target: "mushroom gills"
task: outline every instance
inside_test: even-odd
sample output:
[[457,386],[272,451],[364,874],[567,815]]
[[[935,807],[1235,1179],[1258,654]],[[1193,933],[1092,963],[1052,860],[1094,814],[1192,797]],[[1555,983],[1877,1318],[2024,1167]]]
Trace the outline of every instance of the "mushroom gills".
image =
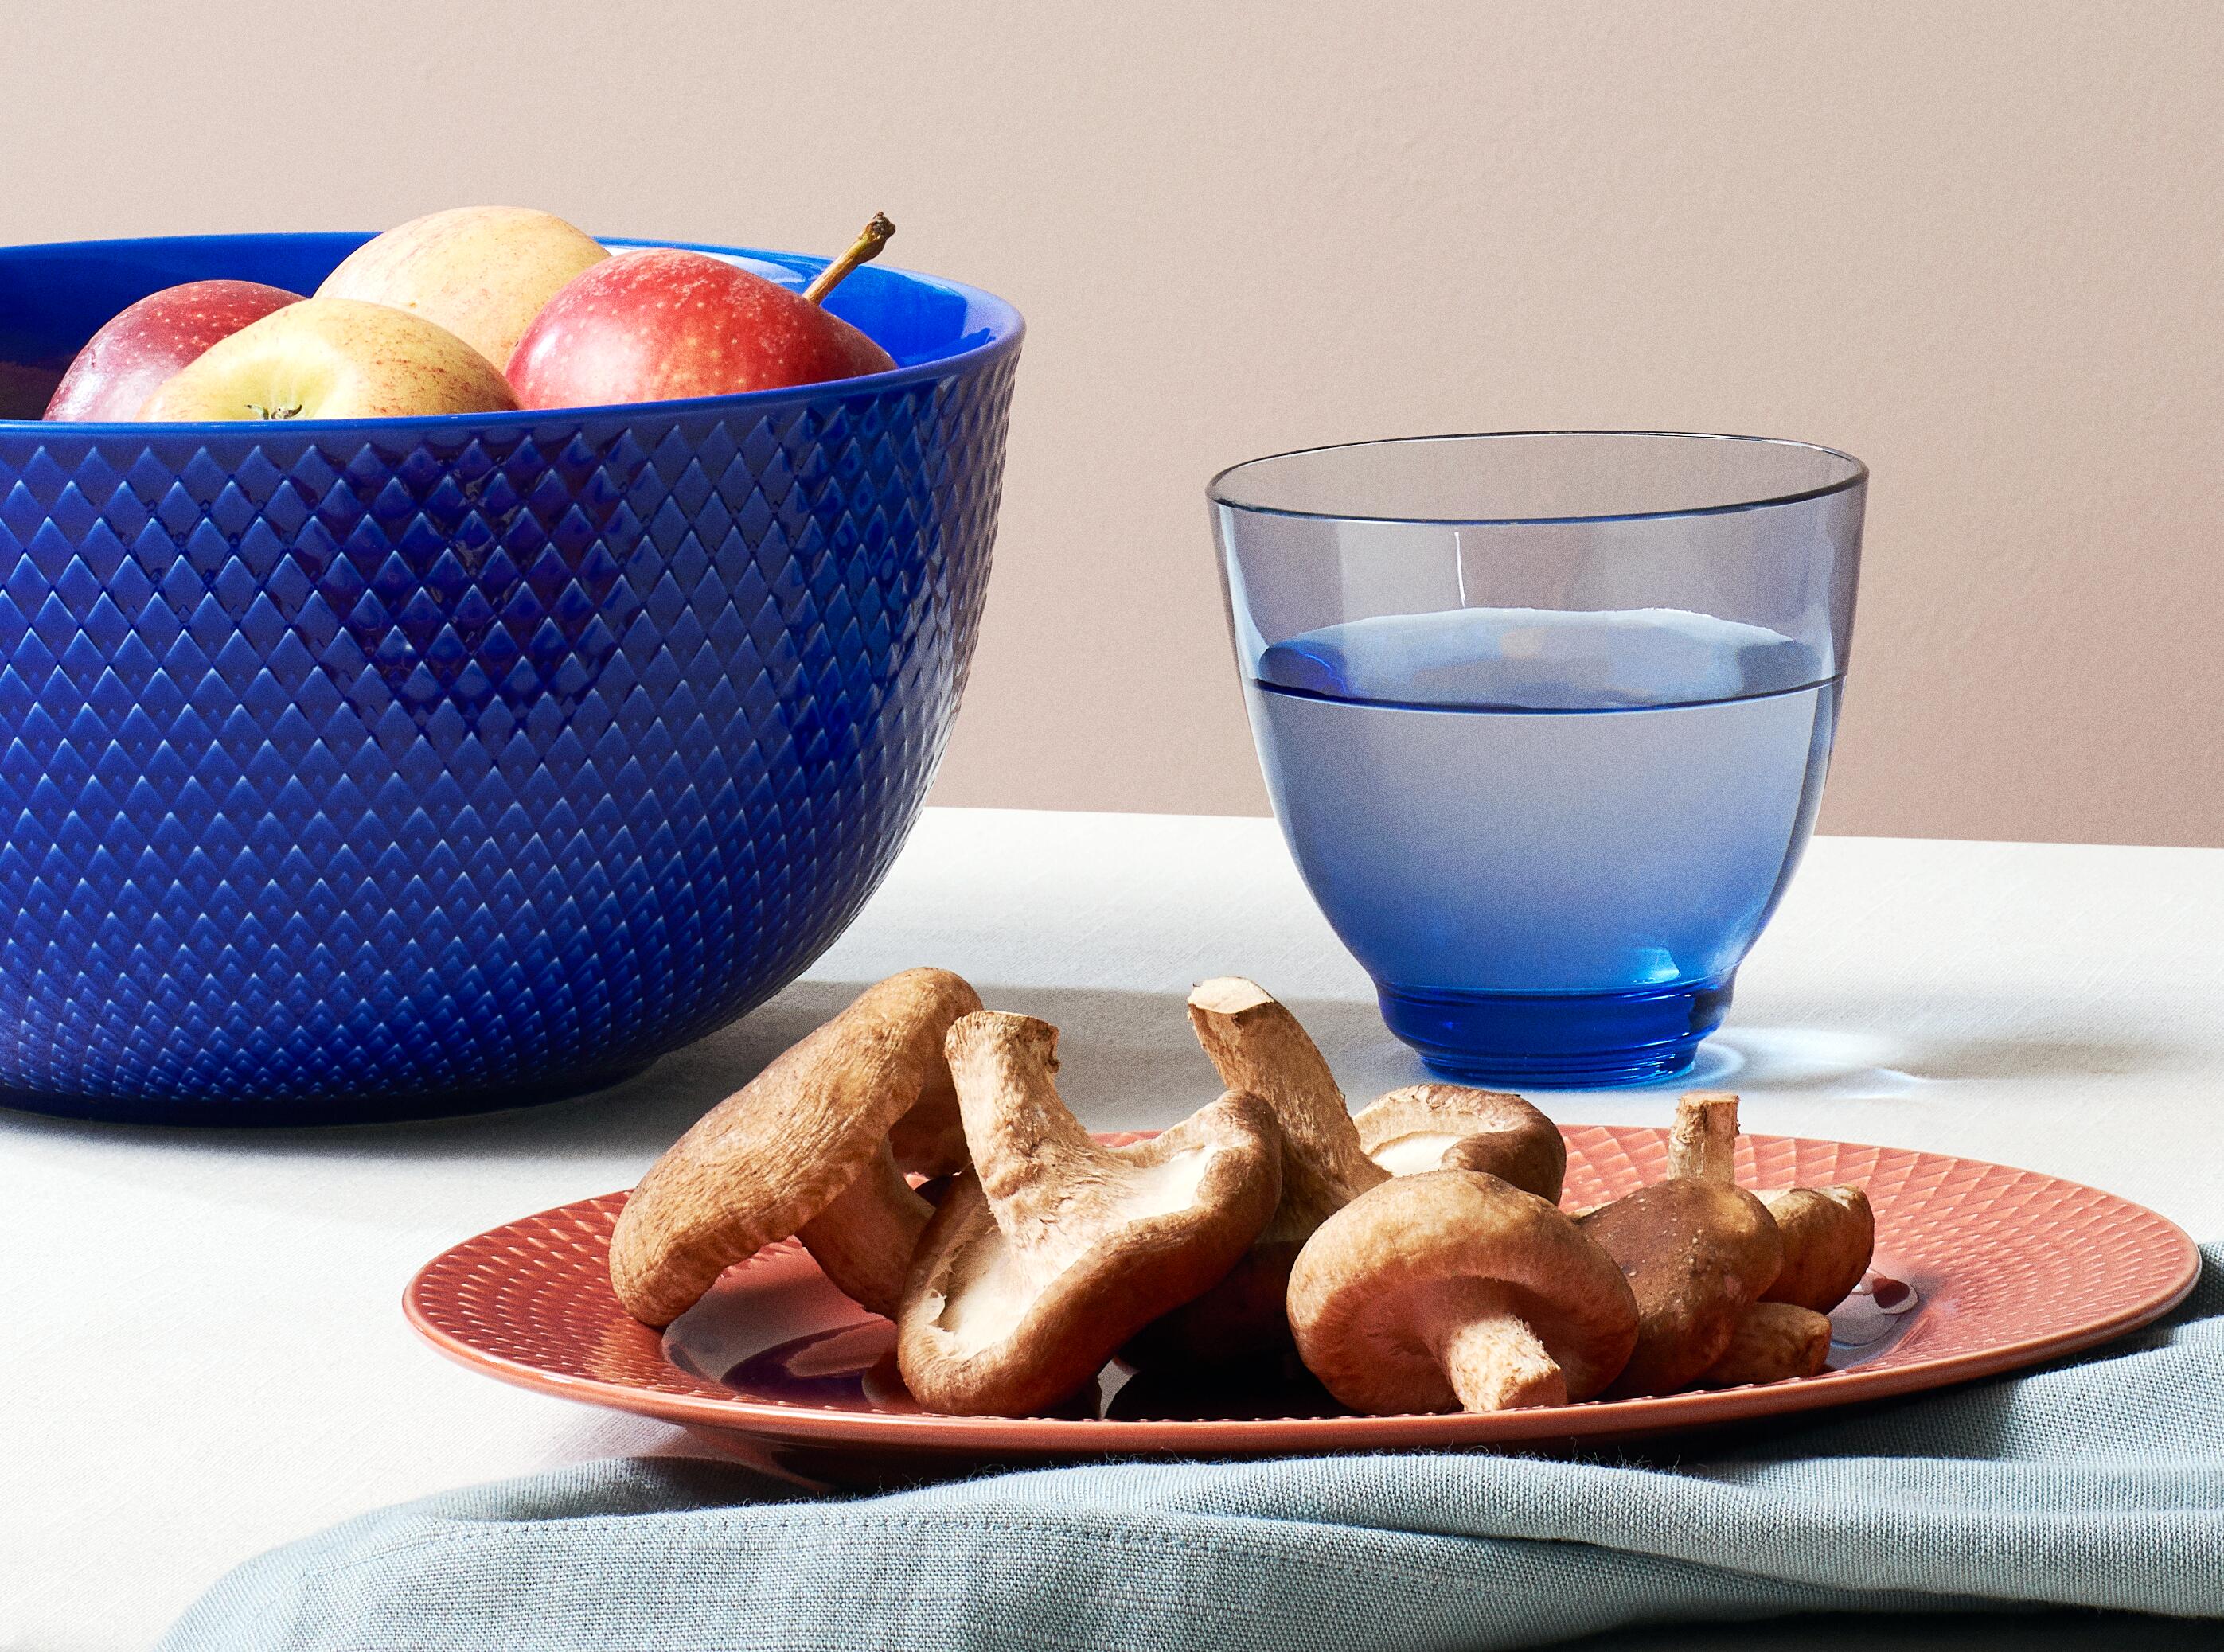
[[[1045,1245],[1024,1251],[997,1228],[990,1228],[959,1264],[963,1272],[931,1320],[951,1337],[955,1352],[968,1355],[1009,1334],[1042,1291],[1082,1258],[1077,1254],[1053,1256]],[[1111,1236],[1099,1239],[1098,1248],[1120,1245],[1140,1223],[1193,1209],[1204,1175],[1221,1150],[1203,1146],[1180,1151],[1161,1163],[1137,1167],[1122,1177],[1120,1207],[1127,1218]]]
[[1121,1204],[1132,1223],[1189,1209],[1197,1203],[1198,1190],[1212,1159],[1218,1156],[1218,1149],[1201,1146],[1180,1151],[1159,1163],[1140,1167],[1130,1172]]
[[1387,1139],[1374,1148],[1369,1155],[1374,1163],[1394,1176],[1412,1174],[1437,1169],[1444,1151],[1463,1138],[1460,1134],[1448,1131],[1412,1132]]
[[1362,1110],[1352,1120],[1362,1148],[1380,1169],[1393,1176],[1409,1176],[1445,1168],[1490,1174],[1555,1204],[1562,1194],[1566,1164],[1565,1141],[1551,1119],[1518,1094],[1431,1081],[1388,1092]]
[[[1566,1404],[1570,1398],[1565,1374],[1529,1321],[1538,1309],[1501,1281],[1481,1277],[1450,1277],[1414,1286],[1405,1291],[1386,1289],[1359,1305],[1347,1334],[1383,1378],[1395,1381],[1406,1390],[1396,1405],[1378,1402],[1354,1409],[1484,1412]],[[1367,1384],[1354,1388],[1347,1378],[1346,1392],[1361,1398]]]
[[1020,1254],[992,1230],[972,1252],[979,1259],[976,1271],[953,1283],[957,1289],[942,1298],[939,1308],[932,1315],[932,1321],[950,1335],[955,1352],[967,1356],[1010,1334],[1033,1301],[1039,1286]]

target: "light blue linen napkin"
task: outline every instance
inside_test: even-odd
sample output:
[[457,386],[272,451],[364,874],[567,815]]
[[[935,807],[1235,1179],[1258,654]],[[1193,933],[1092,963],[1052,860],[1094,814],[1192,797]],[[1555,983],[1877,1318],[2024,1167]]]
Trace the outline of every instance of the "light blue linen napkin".
[[225,1579],[172,1630],[159,1652],[397,1648],[542,1652],[812,1652],[862,1648],[1059,1649],[1518,1648],[1629,1624],[1752,1617],[1798,1611],[1931,1611],[2059,1604],[2224,1617],[2224,1256],[2212,1250],[2194,1299],[2165,1325],[2075,1364],[1772,1432],[1763,1440],[1691,1457],[1544,1459],[1474,1453],[1208,1464],[1116,1464],[1008,1474],[875,1497],[816,1499],[735,1465],[680,1460],[605,1462],[451,1494],[366,1516],[256,1560]]

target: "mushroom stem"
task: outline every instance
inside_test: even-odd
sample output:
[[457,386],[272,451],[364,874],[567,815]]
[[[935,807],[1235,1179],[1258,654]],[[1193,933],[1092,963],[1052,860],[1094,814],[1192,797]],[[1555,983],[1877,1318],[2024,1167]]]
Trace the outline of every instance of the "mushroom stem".
[[1366,1157],[1341,1091],[1317,1047],[1291,1012],[1254,981],[1225,976],[1203,982],[1189,996],[1189,1014],[1196,1035],[1226,1088],[1255,1095],[1271,1106],[1285,1138],[1283,1210],[1268,1232],[1303,1239],[1318,1222],[1362,1192],[1389,1178],[1387,1173]]
[[885,1140],[857,1178],[832,1202],[799,1227],[796,1235],[832,1283],[869,1311],[893,1319],[900,1305],[907,1272],[917,1242],[932,1213],[932,1206],[910,1187]]
[[1431,1341],[1444,1375],[1464,1411],[1474,1413],[1564,1405],[1570,1400],[1564,1374],[1527,1322],[1501,1307],[1495,1311],[1482,1308],[1445,1322]]
[[1737,1094],[1720,1092],[1692,1092],[1680,1097],[1670,1136],[1668,1175],[1671,1177],[1734,1185],[1735,1146],[1739,1132]]
[[951,1028],[945,1048],[969,1144],[988,1201],[1008,1240],[1023,1246],[1053,1228],[1069,1185],[1105,1153],[1065,1106],[1055,1089],[1057,1028],[1035,1018],[986,1011],[964,1017]]
[[1126,1358],[1142,1367],[1271,1362],[1290,1347],[1285,1293],[1295,1255],[1320,1224],[1365,1189],[1387,1181],[1389,1174],[1368,1157],[1343,1094],[1320,1051],[1292,1012],[1253,980],[1223,976],[1202,982],[1190,994],[1188,1014],[1201,1046],[1229,1090],[1255,1096],[1272,1110],[1279,1138],[1280,1203],[1252,1249],[1221,1281],[1151,1327],[1126,1350]]

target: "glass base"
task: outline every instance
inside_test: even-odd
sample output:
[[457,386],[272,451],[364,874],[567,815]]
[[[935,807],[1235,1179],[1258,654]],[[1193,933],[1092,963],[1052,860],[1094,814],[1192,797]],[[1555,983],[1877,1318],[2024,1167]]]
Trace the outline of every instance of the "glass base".
[[1539,994],[1437,992],[1378,987],[1381,1012],[1391,1031],[1418,1052],[1431,1073],[1456,1082],[1562,1088],[1589,1088],[1640,1084],[1672,1077],[1690,1069],[1701,1041],[1719,1026],[1731,1000],[1734,974],[1712,980],[1628,993]]

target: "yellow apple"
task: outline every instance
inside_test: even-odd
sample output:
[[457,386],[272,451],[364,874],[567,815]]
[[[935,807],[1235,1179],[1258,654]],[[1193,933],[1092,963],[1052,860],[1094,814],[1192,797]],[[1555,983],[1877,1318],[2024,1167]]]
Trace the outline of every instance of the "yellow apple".
[[545,211],[512,207],[468,207],[440,211],[410,221],[375,237],[344,260],[319,287],[317,295],[384,304],[417,313],[461,337],[498,369],[506,366],[521,337],[549,300],[582,270],[610,256],[605,249],[568,223]]
[[375,418],[514,409],[518,405],[503,376],[464,340],[428,320],[389,306],[319,296],[289,305],[224,338],[170,378],[138,412],[140,419],[158,421]]

